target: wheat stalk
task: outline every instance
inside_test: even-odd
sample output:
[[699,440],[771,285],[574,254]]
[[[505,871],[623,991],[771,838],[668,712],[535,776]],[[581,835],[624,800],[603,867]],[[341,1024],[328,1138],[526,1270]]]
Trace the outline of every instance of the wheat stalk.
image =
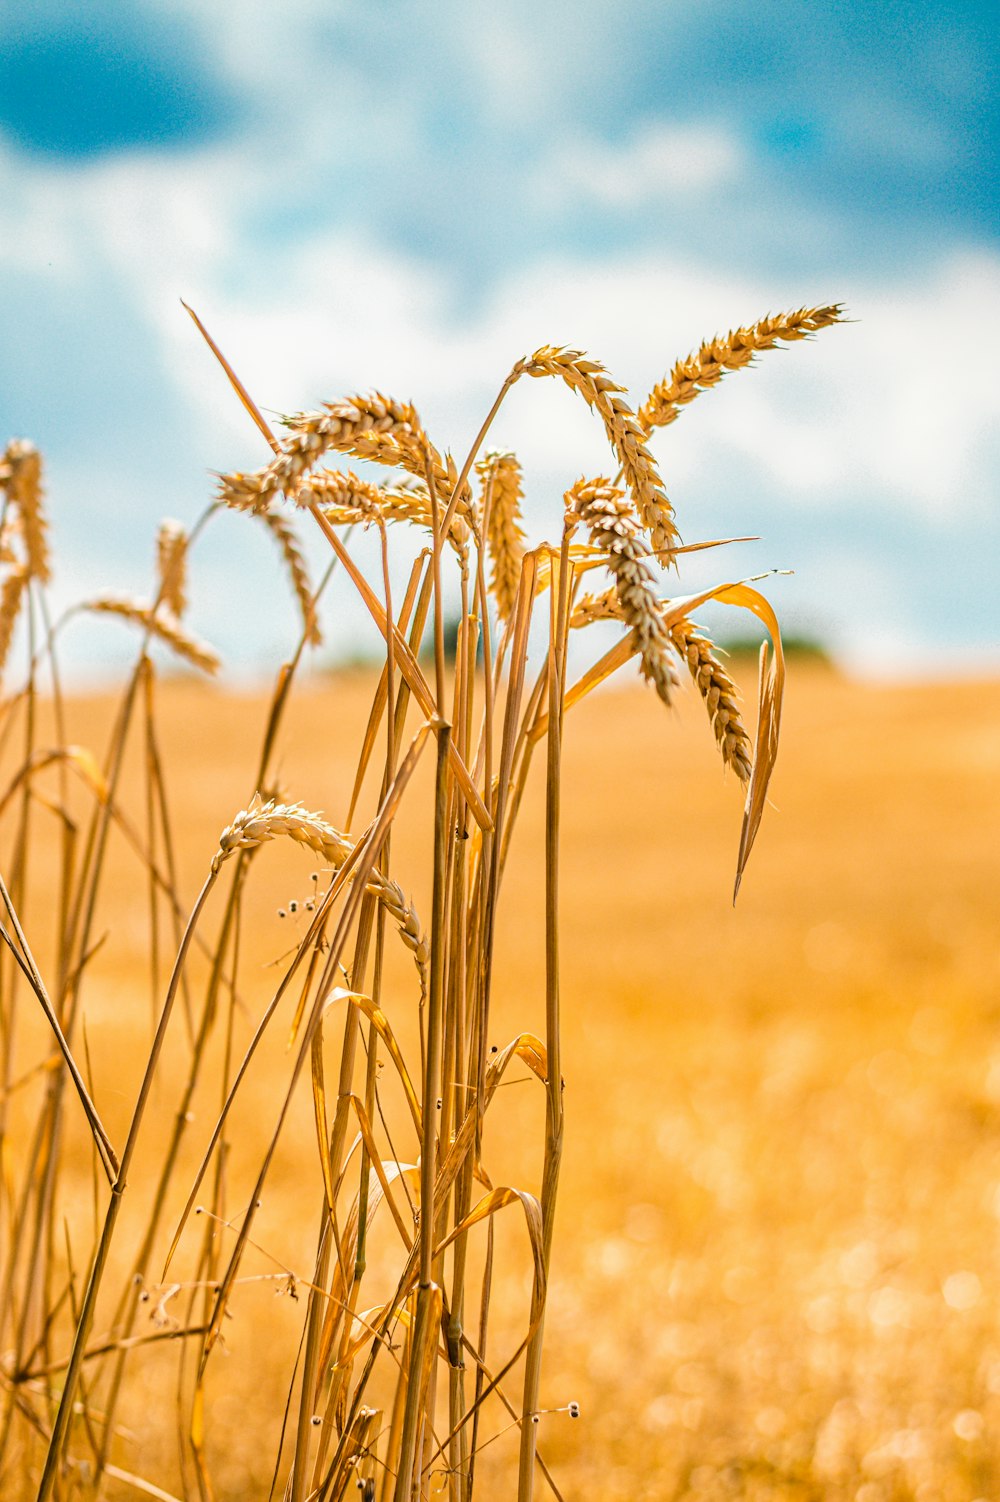
[[670,424],[679,416],[681,407],[693,401],[700,392],[717,384],[727,372],[740,369],[752,363],[756,354],[774,348],[778,341],[791,342],[800,340],[840,320],[843,312],[840,305],[829,305],[766,316],[751,326],[731,331],[724,337],[704,342],[697,353],[677,362],[669,377],[656,385],[638,413],[638,423],[646,435],[654,428]]
[[680,540],[674,521],[673,509],[665,493],[653,458],[645,444],[645,435],[622,393],[624,389],[614,383],[601,363],[588,358],[582,351],[565,347],[541,346],[523,365],[524,372],[534,377],[558,376],[595,408],[603,420],[608,438],[617,456],[640,518],[651,537],[652,546],[665,566]]
[[42,462],[37,448],[27,440],[15,439],[8,444],[0,464],[0,486],[17,509],[26,553],[28,576],[46,584],[51,576],[48,540],[48,527],[43,505]]
[[650,551],[631,507],[620,492],[604,477],[593,480],[579,480],[566,495],[567,510],[589,528],[592,543],[604,553],[614,580],[617,599],[623,620],[632,628],[639,652],[642,675],[653,683],[660,698],[667,704],[671,704],[671,691],[679,681],[673,662],[670,636],[663,624],[650,561]]
[[520,464],[513,452],[490,450],[475,465],[482,487],[482,515],[485,519],[485,532],[492,562],[490,586],[501,621],[507,621],[512,614],[520,580],[525,538],[521,524],[521,503],[523,496],[523,478]]
[[113,615],[127,620],[143,628],[170,647],[181,658],[200,670],[212,675],[219,670],[220,660],[212,648],[199,641],[163,610],[153,611],[147,604],[119,597],[104,596],[85,603],[81,608],[96,613]]

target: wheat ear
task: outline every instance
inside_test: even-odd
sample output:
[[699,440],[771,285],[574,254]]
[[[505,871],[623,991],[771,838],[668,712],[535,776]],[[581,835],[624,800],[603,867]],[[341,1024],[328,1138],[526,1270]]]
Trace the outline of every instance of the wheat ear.
[[[356,846],[348,836],[299,804],[289,804],[256,799],[221,833],[218,850],[212,861],[212,872],[217,873],[226,859],[236,851],[253,849],[275,838],[288,837],[312,851],[335,870],[339,870],[353,853]],[[398,926],[402,940],[413,953],[424,985],[429,963],[429,947],[415,908],[406,898],[398,884],[375,869],[368,878],[367,890],[379,899]]]
[[261,510],[284,494],[293,494],[304,477],[328,451],[356,452],[365,434],[420,433],[422,429],[412,406],[394,401],[378,393],[365,396],[355,396],[327,405],[319,412],[298,414],[285,420],[292,433],[270,464],[255,472],[226,474],[219,477],[219,497],[227,506],[244,510]]
[[741,327],[723,337],[704,342],[697,353],[677,362],[669,377],[656,386],[638,413],[638,422],[645,435],[654,428],[670,424],[679,416],[681,407],[693,401],[699,393],[717,384],[726,373],[750,365],[758,353],[774,348],[778,341],[791,342],[802,339],[840,320],[843,310],[839,304],[821,307],[806,308],[764,317],[750,327]]
[[28,575],[27,569],[23,566],[15,569],[5,577],[0,595],[0,675],[4,670],[12,641],[14,629],[19,612]]
[[673,509],[666,495],[653,458],[645,444],[646,436],[622,394],[623,388],[614,383],[603,366],[578,350],[564,347],[542,346],[523,364],[524,372],[534,377],[558,376],[595,408],[604,423],[608,438],[617,456],[640,518],[650,535],[653,547],[664,565],[670,562],[680,539],[675,525]]
[[673,687],[677,686],[678,678],[672,657],[672,642],[661,618],[660,601],[655,588],[650,551],[631,506],[619,491],[604,477],[593,480],[579,480],[566,495],[567,509],[588,527],[593,545],[606,555],[608,567],[613,576],[617,600],[623,620],[632,628],[639,652],[642,675],[653,683],[660,698],[669,706]]
[[523,497],[523,483],[521,466],[515,455],[508,451],[490,450],[475,465],[482,484],[482,512],[491,560],[490,590],[494,597],[501,621],[506,621],[512,616],[520,579],[525,537],[521,524],[521,504]]
[[[738,691],[734,682],[716,656],[713,643],[690,620],[682,619],[669,628],[670,638],[677,652],[686,663],[704,701],[724,760],[744,783],[748,782],[752,768],[752,743],[740,716]],[[623,611],[617,591],[612,589],[600,594],[582,596],[576,603],[570,621],[570,629],[581,629],[598,620],[623,619]]]
[[187,560],[188,538],[186,530],[180,522],[165,518],[160,525],[157,536],[157,570],[160,587],[160,599],[178,621],[186,611]]
[[[425,486],[417,484],[402,484],[395,486],[378,486],[360,479],[350,471],[323,470],[306,478],[295,497],[301,505],[320,505],[327,520],[333,525],[405,522],[433,530],[433,520],[429,494]],[[469,528],[457,512],[449,527],[448,540],[460,554],[468,544]],[[446,491],[438,496],[443,505],[450,492]]]
[[295,529],[281,510],[276,507],[267,507],[255,513],[276,541],[286,565],[290,581],[298,604],[306,639],[310,645],[317,646],[322,643],[322,636],[319,628],[311,582]]
[[15,439],[8,444],[0,464],[0,486],[17,509],[26,553],[28,576],[46,584],[51,576],[47,519],[44,511],[41,457],[36,447],[27,440]]
[[737,687],[715,654],[713,643],[689,620],[683,618],[671,627],[671,637],[680,656],[684,659],[704,701],[725,764],[731,767],[743,783],[748,783],[752,769],[752,743],[742,721]]
[[163,610],[154,611],[146,604],[124,598],[105,596],[85,603],[81,608],[96,613],[113,615],[127,620],[148,631],[169,646],[181,658],[193,666],[209,674],[217,672],[220,666],[220,660],[212,648],[198,640]]

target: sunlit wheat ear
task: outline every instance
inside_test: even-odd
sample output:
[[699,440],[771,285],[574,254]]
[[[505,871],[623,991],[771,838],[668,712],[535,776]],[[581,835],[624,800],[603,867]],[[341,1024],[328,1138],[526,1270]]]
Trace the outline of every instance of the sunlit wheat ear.
[[399,403],[378,393],[356,396],[326,405],[320,412],[304,413],[285,419],[292,434],[271,463],[258,471],[221,475],[219,482],[219,497],[227,506],[244,510],[259,510],[269,505],[284,493],[293,494],[303,477],[330,451],[357,452],[364,435],[419,434],[422,429],[415,411],[409,404]]
[[25,567],[18,567],[5,577],[0,595],[0,675],[3,672],[9,653],[15,625],[19,612],[28,575]]
[[582,629],[596,621],[623,618],[616,589],[612,588],[599,594],[585,594],[578,599],[571,614],[569,625],[572,630]]
[[94,613],[113,615],[124,619],[146,630],[172,649],[182,659],[205,673],[214,674],[220,668],[220,660],[212,648],[198,640],[162,609],[154,612],[144,603],[118,597],[104,596],[85,603],[82,608]]
[[726,372],[740,369],[750,364],[757,353],[774,348],[779,341],[792,342],[804,338],[841,320],[843,311],[840,305],[808,308],[767,316],[748,328],[742,327],[723,337],[704,342],[697,353],[677,362],[668,378],[656,385],[638,414],[638,422],[645,435],[654,428],[670,424],[679,416],[681,407],[693,401],[699,393],[717,384]]
[[525,537],[521,524],[521,504],[523,497],[522,467],[512,452],[490,450],[475,465],[482,484],[482,506],[486,521],[486,535],[492,563],[490,585],[500,619],[504,621],[509,619],[513,611],[520,579]]
[[579,393],[602,417],[608,438],[617,456],[640,518],[663,565],[669,563],[679,540],[672,507],[666,495],[653,458],[645,444],[645,435],[622,393],[623,389],[612,381],[604,367],[578,350],[562,347],[542,346],[524,364],[524,372],[532,376],[558,376]]
[[[670,628],[669,634],[676,651],[686,663],[704,701],[724,760],[744,783],[748,782],[752,768],[752,743],[740,716],[738,688],[715,654],[713,643],[690,620],[682,619]],[[625,618],[616,588],[596,595],[584,595],[577,601],[570,619],[571,629],[582,629],[596,621]]]
[[256,514],[275,540],[281,552],[298,605],[306,638],[310,645],[317,646],[321,644],[322,638],[317,619],[312,587],[304,557],[301,551],[295,529],[281,510],[275,506],[259,510]]
[[160,525],[157,536],[157,570],[162,602],[179,621],[186,609],[187,561],[188,536],[181,522],[165,518]]
[[44,513],[41,456],[33,444],[26,440],[16,439],[9,443],[0,462],[0,486],[16,508],[23,538],[29,577],[45,584],[51,578],[47,519]]
[[[357,457],[404,470],[420,481],[426,482],[428,471],[433,482],[438,500],[444,505],[450,505],[458,480],[458,472],[451,454],[442,455],[420,429],[384,433],[364,434],[360,442],[349,451]],[[473,520],[470,507],[471,491],[466,481],[456,504],[456,513],[470,526]]]
[[[300,805],[255,799],[221,834],[218,851],[212,860],[212,872],[217,873],[226,859],[237,851],[254,849],[274,839],[289,838],[318,855],[334,870],[339,870],[354,852],[354,841],[319,816]],[[414,955],[424,986],[429,960],[428,944],[415,909],[406,898],[398,884],[375,869],[368,878],[367,889],[380,900],[399,927],[401,938]]]
[[[430,496],[426,486],[402,477],[400,484],[378,486],[362,480],[349,471],[324,470],[306,478],[294,497],[300,505],[318,505],[331,525],[363,525],[402,522],[432,530],[433,518]],[[452,517],[446,539],[460,555],[467,549],[470,534],[469,527],[462,518],[468,511],[467,503]],[[450,492],[446,490],[437,494],[442,506],[446,505]]]
[[704,701],[724,762],[733,769],[743,783],[748,782],[752,771],[752,743],[742,722],[737,686],[715,655],[713,644],[690,620],[682,619],[671,628],[671,637],[680,655],[684,659]]
[[622,619],[632,628],[639,652],[642,675],[653,683],[660,698],[669,706],[672,689],[679,684],[670,636],[662,621],[659,597],[655,588],[650,551],[631,506],[606,478],[578,481],[566,495],[567,509],[588,527],[592,544],[606,554],[608,567],[613,575],[617,600]]

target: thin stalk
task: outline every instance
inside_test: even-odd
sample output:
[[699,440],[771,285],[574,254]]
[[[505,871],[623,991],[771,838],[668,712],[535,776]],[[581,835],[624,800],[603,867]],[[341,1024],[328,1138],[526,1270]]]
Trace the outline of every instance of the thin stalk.
[[48,1502],[55,1484],[73,1410],[77,1383],[93,1321],[97,1298],[109,1255],[115,1228],[127,1185],[128,1174],[179,985],[180,978],[195,929],[215,881],[215,873],[210,873],[195,903],[180,946],[137,1098],[107,1212],[101,1237],[93,1262],[68,1364],[36,1502]]
[[[549,717],[547,748],[545,865],[546,951],[545,955],[547,1080],[546,1085],[546,1135],[541,1197],[545,1286],[549,1275],[564,1126],[561,1073],[558,908],[559,843],[563,696],[571,575],[568,557],[569,529],[565,529],[560,556],[558,602],[554,585],[550,590]],[[538,1406],[544,1327],[544,1291],[536,1280],[532,1300],[531,1322],[532,1332],[526,1355],[519,1458],[518,1502],[532,1502],[537,1430],[532,1418]]]

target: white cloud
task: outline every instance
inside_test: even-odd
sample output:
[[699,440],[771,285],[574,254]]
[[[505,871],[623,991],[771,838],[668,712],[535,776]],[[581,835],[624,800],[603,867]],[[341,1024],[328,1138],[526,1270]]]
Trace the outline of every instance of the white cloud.
[[595,203],[614,210],[632,210],[651,205],[655,200],[711,192],[732,183],[746,167],[746,155],[737,137],[722,124],[650,122],[638,130],[628,142],[616,147],[596,139],[563,145],[538,166],[535,185],[536,195],[559,201],[574,200],[582,204]]
[[[755,371],[731,375],[653,442],[686,533],[698,535],[688,497],[725,494],[734,531],[754,527],[762,504],[791,528],[775,561],[811,568],[791,529],[801,515],[836,516],[871,556],[880,519],[910,517],[930,556],[945,524],[975,524],[995,502],[1000,400],[991,365],[1000,327],[1000,264],[988,250],[954,251],[889,279],[851,274],[833,285],[807,286],[751,269],[736,242],[727,267],[718,244],[710,267],[696,248],[594,253],[567,247],[518,266],[462,302],[447,259],[421,260],[360,227],[335,193],[305,234],[292,219],[284,232],[257,234],[258,214],[283,198],[285,163],[239,141],[188,155],[137,154],[65,168],[27,166],[13,155],[1,160],[0,265],[9,288],[39,263],[79,289],[81,327],[99,326],[110,296],[122,303],[155,352],[171,401],[131,419],[167,432],[208,496],[206,469],[258,462],[259,442],[176,302],[182,294],[198,309],[261,405],[284,410],[373,385],[417,402],[437,442],[462,454],[514,359],[546,341],[588,348],[640,400],[673,361],[709,335],[796,303],[842,298],[857,323],[824,332],[812,344],[762,356]],[[550,156],[548,168],[573,195],[596,197],[634,219],[650,195],[710,195],[740,167],[740,148],[716,127],[649,125],[622,151],[577,145]],[[612,467],[599,422],[574,394],[551,383],[524,380],[506,402],[492,437],[523,454],[536,537],[558,530],[560,489],[580,474]],[[878,599],[879,627],[887,648],[917,640],[899,587]],[[85,499],[100,484],[70,453],[57,456],[62,476]],[[842,610],[848,644],[853,625],[833,583],[822,594],[830,621]],[[788,207],[788,238],[816,239],[816,226]],[[162,474],[142,491],[142,504],[159,507],[172,482]],[[135,520],[138,501],[124,492],[113,500]],[[868,557],[869,583],[880,570]],[[150,532],[156,515],[138,518]]]

